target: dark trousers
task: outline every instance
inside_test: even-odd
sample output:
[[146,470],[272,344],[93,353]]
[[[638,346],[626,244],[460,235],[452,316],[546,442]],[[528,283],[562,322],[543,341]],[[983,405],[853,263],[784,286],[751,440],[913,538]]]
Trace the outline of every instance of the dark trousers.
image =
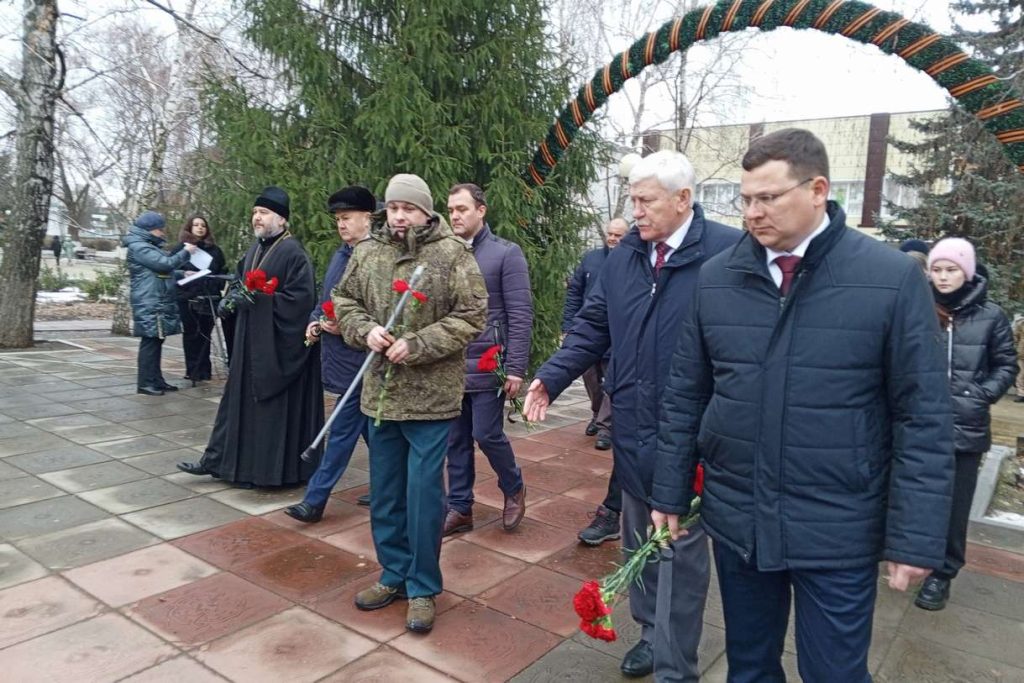
[[360,411],[360,386],[353,391],[347,404],[343,406],[332,424],[322,459],[308,483],[303,501],[315,507],[325,506],[332,490],[343,474],[350,460],[355,446],[360,436],[368,443],[368,418]]
[[796,612],[795,623],[799,674],[805,683],[867,683],[871,680],[867,666],[877,585],[878,567],[876,563],[851,569],[758,571],[755,559],[747,562],[738,554],[721,543],[713,542],[714,553],[724,613],[729,683],[770,683],[787,681],[781,662],[792,597]]
[[603,380],[607,365],[607,361],[602,361],[587,369],[582,376],[586,391],[591,402],[592,418],[598,429],[598,436],[610,437],[612,424],[611,415],[612,410],[610,398],[603,391]]
[[160,368],[161,363],[162,347],[164,339],[155,337],[141,337],[140,341],[137,364],[137,386],[140,388],[144,387],[159,388],[166,384]]
[[955,459],[955,475],[952,504],[947,539],[946,557],[942,569],[933,572],[936,576],[950,580],[956,577],[960,569],[964,566],[969,518],[982,454],[976,453],[957,452]]
[[519,492],[523,484],[521,471],[516,462],[511,444],[503,430],[505,395],[491,391],[464,393],[461,414],[452,423],[447,445],[448,507],[464,514],[470,513],[474,501],[473,488],[475,481],[474,440],[478,443],[497,476],[499,488],[505,496],[511,496]]
[[[698,524],[690,529],[690,533],[672,542],[670,551],[663,551],[662,561],[647,564],[641,574],[643,587],[633,584],[628,588],[631,616],[641,627],[641,639],[652,644],[655,679],[660,682],[683,681],[696,683],[699,679],[697,655],[702,631],[704,610],[710,572],[708,541],[703,529]],[[646,540],[651,522],[651,508],[643,501],[623,491],[622,532],[624,550],[636,547],[636,533]],[[630,555],[624,552],[624,563]]]
[[378,561],[382,568],[380,583],[392,587],[405,587],[409,598],[438,595],[442,590],[442,579],[439,561],[444,515],[443,484],[443,467],[446,447],[451,421],[383,421],[376,427],[372,418],[368,418],[371,492],[371,529]]
[[193,380],[209,380],[212,375],[210,355],[211,343],[211,336],[215,320],[212,310],[196,310],[196,305],[209,306],[204,299],[192,305],[188,300],[179,302],[179,309],[183,330],[183,346],[186,368],[186,376]]
[[613,460],[613,467],[610,475],[607,493],[602,505],[611,510],[617,512],[621,512],[622,508],[622,497],[623,493],[616,472]]

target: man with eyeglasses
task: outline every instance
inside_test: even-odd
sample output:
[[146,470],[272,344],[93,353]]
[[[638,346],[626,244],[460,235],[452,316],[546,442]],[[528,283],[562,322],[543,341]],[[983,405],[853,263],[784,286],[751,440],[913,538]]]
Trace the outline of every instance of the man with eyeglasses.
[[692,313],[683,324],[664,395],[652,497],[653,523],[685,538],[677,519],[689,509],[698,460],[704,465],[703,526],[711,537],[723,604],[730,681],[786,681],[781,661],[791,602],[795,597],[798,668],[804,681],[870,682],[867,663],[880,560],[887,559],[890,588],[904,590],[943,564],[953,473],[952,423],[938,328],[927,284],[913,259],[847,227],[843,208],[829,200],[829,164],[824,144],[808,131],[787,128],[754,140],[743,158],[740,201],[748,234],[733,248],[708,261],[701,271]]
[[[528,392],[524,409],[529,420],[544,420],[549,402],[611,350],[603,387],[612,404],[612,437],[615,474],[622,488],[623,548],[637,548],[637,538],[647,538],[651,511],[649,504],[656,451],[660,399],[682,321],[689,312],[699,269],[708,258],[739,241],[741,231],[707,220],[701,207],[693,201],[696,175],[685,155],[674,151],[659,151],[644,158],[633,167],[628,180],[635,225],[609,254],[595,285],[574,320],[561,348],[538,370]],[[642,586],[629,586],[630,612],[641,628],[641,639],[624,657],[620,670],[631,678],[654,673],[658,681],[698,681],[699,673],[697,659],[709,573],[708,545],[700,530],[673,543],[673,558],[644,568]]]

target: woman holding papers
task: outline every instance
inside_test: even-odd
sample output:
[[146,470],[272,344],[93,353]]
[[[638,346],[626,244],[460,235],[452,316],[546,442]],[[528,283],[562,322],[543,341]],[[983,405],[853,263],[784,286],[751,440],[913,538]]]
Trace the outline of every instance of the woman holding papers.
[[[194,382],[211,379],[211,366],[210,355],[211,335],[215,322],[215,312],[222,281],[201,277],[178,287],[178,303],[183,329],[183,343],[186,366],[185,378]],[[187,244],[196,246],[199,251],[191,257],[192,264],[187,270],[200,272],[207,271],[211,274],[225,273],[225,257],[217,245],[205,217],[201,215],[193,215],[186,221],[179,235],[179,244],[172,252],[177,253]],[[210,264],[204,263],[209,258]]]

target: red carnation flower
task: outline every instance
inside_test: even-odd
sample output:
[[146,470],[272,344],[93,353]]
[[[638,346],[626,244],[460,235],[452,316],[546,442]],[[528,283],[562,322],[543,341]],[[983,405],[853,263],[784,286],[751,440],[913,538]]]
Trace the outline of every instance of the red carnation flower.
[[267,282],[267,277],[265,271],[258,269],[247,271],[244,277],[244,283],[247,290],[254,291],[261,290]]
[[595,581],[587,581],[575,595],[573,599],[574,608],[578,616],[585,622],[592,622],[612,612],[601,598],[599,584]]
[[694,491],[697,496],[701,496],[704,488],[704,468],[702,464],[698,464],[694,481],[693,488]]
[[405,280],[401,279],[395,279],[392,284],[392,289],[398,293],[402,293],[406,292],[409,288],[408,284]]
[[501,349],[501,345],[493,345],[484,352],[478,362],[478,370],[482,372],[495,372],[499,367],[499,356]]
[[426,302],[428,299],[427,295],[422,292],[413,290],[412,295],[416,300],[422,304]]
[[328,300],[322,303],[321,307],[325,318],[332,321],[336,319],[335,309],[332,300]]
[[274,293],[279,283],[278,278],[275,276],[266,281],[260,288],[262,292],[269,295]]

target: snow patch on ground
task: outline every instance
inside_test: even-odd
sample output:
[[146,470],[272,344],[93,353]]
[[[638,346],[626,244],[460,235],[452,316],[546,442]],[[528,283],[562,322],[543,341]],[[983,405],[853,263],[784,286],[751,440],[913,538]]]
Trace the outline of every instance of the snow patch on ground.
[[1024,529],[1024,514],[1020,514],[1006,511],[997,511],[989,515],[986,515],[985,519],[1018,526]]
[[59,303],[69,304],[87,300],[88,296],[77,287],[67,287],[55,292],[37,292],[36,299],[37,303]]

